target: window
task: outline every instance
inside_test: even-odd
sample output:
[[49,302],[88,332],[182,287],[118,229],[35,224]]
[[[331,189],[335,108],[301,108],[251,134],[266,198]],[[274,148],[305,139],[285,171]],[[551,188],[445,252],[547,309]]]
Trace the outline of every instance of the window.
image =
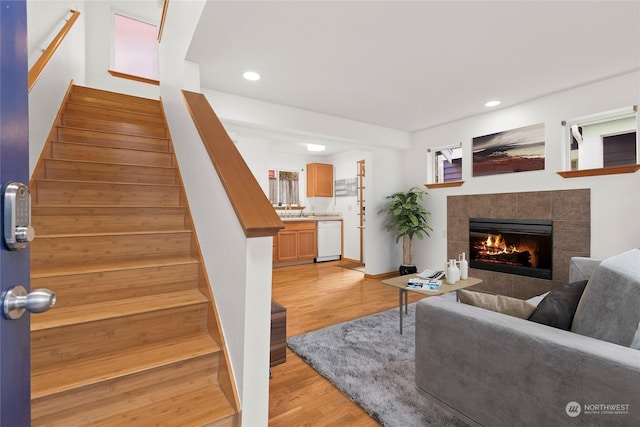
[[634,164],[636,163],[636,132],[631,132],[615,135],[603,136],[603,166],[606,167],[618,166]]
[[113,71],[129,75],[142,77],[147,79],[158,80],[159,76],[157,32],[157,26],[147,23],[118,14],[114,14],[114,36],[113,59]]
[[432,149],[428,149],[428,157],[430,157],[428,164],[430,169],[428,179],[428,183],[433,184],[445,183],[462,181],[462,148],[460,143],[455,145]]
[[300,203],[299,194],[299,172],[294,171],[274,170],[269,170],[269,199],[272,205],[297,205]]
[[563,123],[567,128],[569,145],[568,170],[578,170],[593,169],[629,165],[634,165],[638,163],[638,155],[636,105],[631,108],[620,109],[572,120]]

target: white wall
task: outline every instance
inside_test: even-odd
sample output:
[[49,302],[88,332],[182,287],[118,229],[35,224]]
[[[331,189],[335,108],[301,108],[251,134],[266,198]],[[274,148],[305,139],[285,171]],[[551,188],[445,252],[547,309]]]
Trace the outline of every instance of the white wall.
[[389,149],[375,149],[371,149],[371,160],[367,162],[367,183],[365,193],[365,197],[367,209],[365,234],[364,235],[366,273],[374,275],[397,271],[402,262],[402,247],[401,243],[396,246],[393,234],[387,231],[384,226],[387,221],[387,216],[378,213],[387,202],[386,197],[391,194],[406,189],[403,180],[406,167],[402,162],[403,158],[401,151]]
[[[359,260],[360,256],[360,232],[359,228],[360,223],[358,197],[356,196],[343,196],[339,197],[335,197],[335,202],[336,210],[342,212],[343,216],[343,230],[344,234],[343,245],[343,256],[348,259]],[[353,150],[332,157],[332,161],[335,167],[335,180],[351,178],[356,177],[358,171],[357,162],[361,160],[365,160],[365,167],[368,167],[368,162],[371,158],[370,152],[359,150]],[[366,205],[367,199],[363,197],[366,209]],[[365,176],[365,192],[367,186]],[[365,227],[366,225],[366,215],[365,217]]]
[[[565,179],[555,172],[563,170],[566,131],[560,121],[637,104],[640,100],[640,74],[636,72],[534,100],[529,102],[425,130],[414,134],[412,149],[403,153],[403,171],[405,187],[426,182],[426,149],[463,141],[463,187],[428,190],[425,206],[431,211],[430,224],[435,230],[430,239],[415,242],[414,257],[419,268],[443,266],[446,258],[446,203],[448,195],[457,195],[586,188],[591,188],[591,255],[600,259],[633,247],[640,247],[640,223],[637,219],[640,211],[640,173]],[[546,161],[545,170],[479,177],[472,177],[472,162],[471,141],[474,137],[542,122],[545,123],[546,151]]]
[[[158,26],[162,11],[162,2],[137,0],[135,1],[86,1],[86,24],[88,28],[86,42],[86,55],[87,59],[86,78],[87,85],[95,88],[129,94],[148,98],[157,99],[161,89],[154,85],[111,76],[107,71],[111,69],[113,22],[113,12],[117,11],[133,18],[139,19]],[[191,30],[186,29],[185,34]],[[199,4],[196,0],[193,4]]]
[[410,135],[406,132],[313,112],[257,100],[203,88],[203,92],[222,121],[230,123],[245,124],[264,129],[279,129],[289,131],[294,130],[302,134],[315,135],[367,146],[406,148],[410,148]]
[[27,13],[29,69],[41,55],[42,49],[46,48],[63,24],[65,17],[68,17],[70,9],[78,10],[81,14],[71,29],[29,94],[29,150],[30,176],[33,172],[37,161],[46,141],[63,98],[71,81],[78,85],[83,85],[85,80],[85,26],[86,14],[83,9],[84,2],[70,1],[38,1],[27,1]]
[[269,165],[268,161],[269,157],[269,141],[265,139],[248,137],[242,137],[230,135],[243,158],[249,167],[259,185],[268,197],[269,185],[269,180],[268,175]]

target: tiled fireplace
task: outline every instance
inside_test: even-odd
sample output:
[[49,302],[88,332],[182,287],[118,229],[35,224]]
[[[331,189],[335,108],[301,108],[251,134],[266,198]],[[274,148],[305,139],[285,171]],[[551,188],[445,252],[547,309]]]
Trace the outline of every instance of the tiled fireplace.
[[[570,190],[451,196],[447,198],[448,259],[455,258],[460,252],[467,252],[470,262],[470,276],[481,278],[484,282],[475,289],[520,298],[526,298],[543,293],[568,281],[569,261],[572,256],[590,256],[590,189]],[[528,224],[530,232],[525,232],[523,227]],[[539,238],[535,235],[548,235],[548,237]],[[500,233],[497,226],[505,227]],[[499,250],[487,246],[500,246]]]

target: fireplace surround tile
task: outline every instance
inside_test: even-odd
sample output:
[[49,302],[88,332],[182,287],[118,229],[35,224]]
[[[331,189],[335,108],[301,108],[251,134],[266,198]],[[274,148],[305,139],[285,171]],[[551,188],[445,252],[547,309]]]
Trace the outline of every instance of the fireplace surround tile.
[[[461,218],[453,217],[449,217],[447,226],[448,228],[448,241],[462,242],[468,245],[469,237],[469,232],[468,217]],[[467,250],[465,248],[465,253]]]
[[459,254],[464,252],[468,255],[469,246],[468,242],[452,241],[448,246],[447,255],[447,259],[458,259]]
[[515,218],[517,213],[517,193],[505,193],[501,194],[495,194],[477,195],[469,196],[469,217],[483,218],[502,219]]
[[590,223],[586,221],[574,221],[558,220],[554,222],[554,248],[567,251],[577,251],[581,252],[590,247]]
[[447,200],[447,206],[448,218],[469,218],[469,196],[458,196],[454,198],[450,197]]
[[582,189],[580,190],[564,190],[552,192],[552,218],[556,220],[576,221],[574,220],[590,221],[590,189]]
[[553,272],[552,280],[538,279],[470,268],[470,275],[484,281],[473,289],[520,298],[526,298],[541,294],[568,282],[569,264],[571,256],[590,256],[590,189],[568,190],[451,196],[447,197],[447,258],[454,258],[461,252],[468,252],[468,221],[470,217],[497,219],[515,218],[519,219],[552,220],[554,225]]
[[531,192],[517,193],[517,214],[516,219],[532,219],[530,218],[550,220],[551,218],[551,193],[547,191],[542,192]]

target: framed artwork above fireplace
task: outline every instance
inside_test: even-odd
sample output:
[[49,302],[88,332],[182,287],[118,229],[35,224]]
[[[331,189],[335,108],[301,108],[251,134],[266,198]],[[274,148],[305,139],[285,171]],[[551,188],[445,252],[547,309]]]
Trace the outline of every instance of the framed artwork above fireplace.
[[472,142],[473,158],[473,177],[538,170],[545,170],[545,127],[544,123],[533,125],[473,138]]

